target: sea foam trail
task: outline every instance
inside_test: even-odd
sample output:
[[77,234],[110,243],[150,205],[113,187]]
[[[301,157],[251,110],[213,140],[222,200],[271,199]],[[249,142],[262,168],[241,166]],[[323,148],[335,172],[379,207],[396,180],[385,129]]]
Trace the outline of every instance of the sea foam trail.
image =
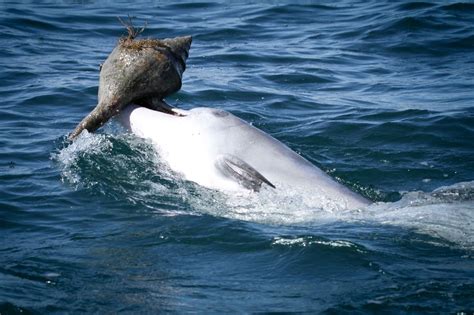
[[314,226],[335,223],[347,223],[365,225],[379,225],[399,227],[412,230],[434,237],[443,239],[464,248],[474,249],[474,229],[472,225],[474,221],[474,181],[461,183],[439,188],[431,192],[406,192],[398,202],[380,202],[361,209],[347,211],[343,210],[330,211],[311,207],[311,198],[299,195],[297,191],[281,194],[265,191],[260,194],[254,194],[247,196],[228,196],[225,200],[225,207],[215,207],[201,210],[208,213],[234,219],[277,225],[295,225]]
[[[277,190],[267,188],[258,193],[227,194],[207,189],[183,180],[181,176],[173,172],[160,159],[149,143],[126,134],[116,136],[84,133],[77,141],[53,154],[53,158],[60,166],[63,180],[71,184],[77,189],[90,189],[115,198],[122,198],[134,204],[141,204],[146,208],[165,215],[197,215],[204,214],[236,220],[240,220],[271,225],[306,226],[315,226],[341,222],[364,225],[371,224],[401,227],[446,240],[464,248],[474,248],[474,230],[470,222],[474,222],[474,182],[465,182],[438,188],[431,192],[420,191],[404,193],[398,202],[378,202],[364,208],[350,211],[334,209],[321,209],[313,206],[313,200],[321,196],[313,196],[289,187],[281,187]],[[188,206],[186,210],[175,205],[184,201]]]

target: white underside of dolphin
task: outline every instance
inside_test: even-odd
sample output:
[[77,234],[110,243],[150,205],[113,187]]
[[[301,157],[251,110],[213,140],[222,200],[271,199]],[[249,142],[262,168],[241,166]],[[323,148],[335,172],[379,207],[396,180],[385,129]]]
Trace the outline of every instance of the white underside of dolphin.
[[314,207],[333,210],[338,209],[355,209],[369,205],[370,201],[357,194],[334,180],[321,170],[274,138],[226,111],[209,108],[196,108],[189,110],[172,109],[179,115],[173,115],[130,104],[118,117],[121,123],[139,137],[150,139],[161,157],[174,171],[183,175],[185,179],[209,188],[227,192],[258,191],[262,189],[270,190],[277,194],[283,194],[289,190],[310,196]]

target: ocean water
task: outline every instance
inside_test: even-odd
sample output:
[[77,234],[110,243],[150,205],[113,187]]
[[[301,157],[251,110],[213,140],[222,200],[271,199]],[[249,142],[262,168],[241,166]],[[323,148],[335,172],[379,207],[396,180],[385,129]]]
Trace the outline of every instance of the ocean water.
[[[369,313],[450,314],[474,311],[474,6],[472,2],[313,1],[252,3],[184,2],[40,1],[0,1],[0,314],[73,313],[237,313],[282,312],[339,314]],[[264,193],[245,198],[226,196],[186,181],[169,170],[147,141],[133,137],[112,121],[95,134],[83,134],[74,144],[65,137],[96,104],[99,67],[125,31],[116,17],[134,16],[137,25],[147,24],[143,37],[194,36],[181,91],[166,100],[183,109],[204,106],[226,109],[283,142],[336,179],[376,203],[362,210],[333,212],[310,207],[301,196],[274,199]]]

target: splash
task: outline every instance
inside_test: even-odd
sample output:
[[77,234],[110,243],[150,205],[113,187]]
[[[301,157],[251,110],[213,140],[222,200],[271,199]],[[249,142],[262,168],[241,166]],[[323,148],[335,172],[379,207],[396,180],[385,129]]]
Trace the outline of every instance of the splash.
[[203,212],[223,217],[272,225],[321,226],[334,223],[349,223],[359,225],[378,225],[396,227],[407,229],[441,239],[460,247],[474,249],[474,181],[461,183],[436,189],[432,192],[407,192],[398,202],[384,203],[376,203],[365,208],[347,211],[331,210],[316,208],[311,205],[311,198],[306,198],[290,188],[285,192],[277,194],[269,190],[264,191],[259,194],[250,194],[246,196],[228,196],[223,199],[223,204],[210,207],[200,208]]
[[405,194],[400,201],[391,203],[378,203],[351,215],[354,219],[366,222],[372,222],[385,225],[397,226],[414,229],[415,231],[446,240],[464,248],[474,249],[474,181],[458,183],[450,186],[441,187],[429,193],[423,192],[410,192]]
[[82,184],[86,183],[86,186],[91,186],[92,182],[83,181],[77,167],[79,167],[78,162],[89,155],[105,154],[113,147],[112,143],[105,135],[99,134],[92,134],[85,130],[81,134],[76,141],[65,147],[58,152],[53,153],[51,157],[53,161],[57,162],[60,168],[63,182],[68,182],[77,188]]
[[360,246],[354,243],[344,240],[328,240],[311,236],[301,236],[299,237],[275,237],[272,242],[272,246],[298,247],[308,247],[313,245],[334,248],[345,248],[349,249],[354,250],[360,253],[365,253],[365,250]]
[[[181,175],[171,171],[148,142],[125,133],[114,136],[103,134],[91,134],[84,132],[75,142],[61,149],[51,156],[60,168],[63,181],[70,184],[76,190],[83,189],[118,200],[124,201],[139,208],[166,216],[193,215],[208,215],[269,225],[304,226],[314,227],[338,222],[365,225],[372,224],[405,228],[439,238],[466,248],[474,248],[474,182],[466,182],[439,188],[431,192],[406,192],[399,201],[388,203],[376,203],[365,208],[350,211],[334,209],[330,207],[323,209],[314,206],[316,197],[290,187],[279,186],[279,191],[268,188],[258,193],[249,192],[230,195],[204,188],[196,184],[183,180]],[[277,244],[286,241],[281,239]]]

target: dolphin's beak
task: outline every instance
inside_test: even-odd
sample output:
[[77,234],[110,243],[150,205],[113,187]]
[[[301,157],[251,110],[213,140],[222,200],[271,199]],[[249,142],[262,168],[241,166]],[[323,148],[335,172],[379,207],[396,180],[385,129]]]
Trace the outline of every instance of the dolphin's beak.
[[131,39],[121,39],[119,43],[108,57],[102,66],[100,77],[98,97],[98,104],[77,126],[69,136],[70,141],[74,139],[85,129],[91,132],[95,131],[123,109],[127,105],[131,103],[155,103],[180,89],[182,82],[182,75],[185,70],[192,40],[191,36],[186,36],[160,40],[152,39],[135,40]]

